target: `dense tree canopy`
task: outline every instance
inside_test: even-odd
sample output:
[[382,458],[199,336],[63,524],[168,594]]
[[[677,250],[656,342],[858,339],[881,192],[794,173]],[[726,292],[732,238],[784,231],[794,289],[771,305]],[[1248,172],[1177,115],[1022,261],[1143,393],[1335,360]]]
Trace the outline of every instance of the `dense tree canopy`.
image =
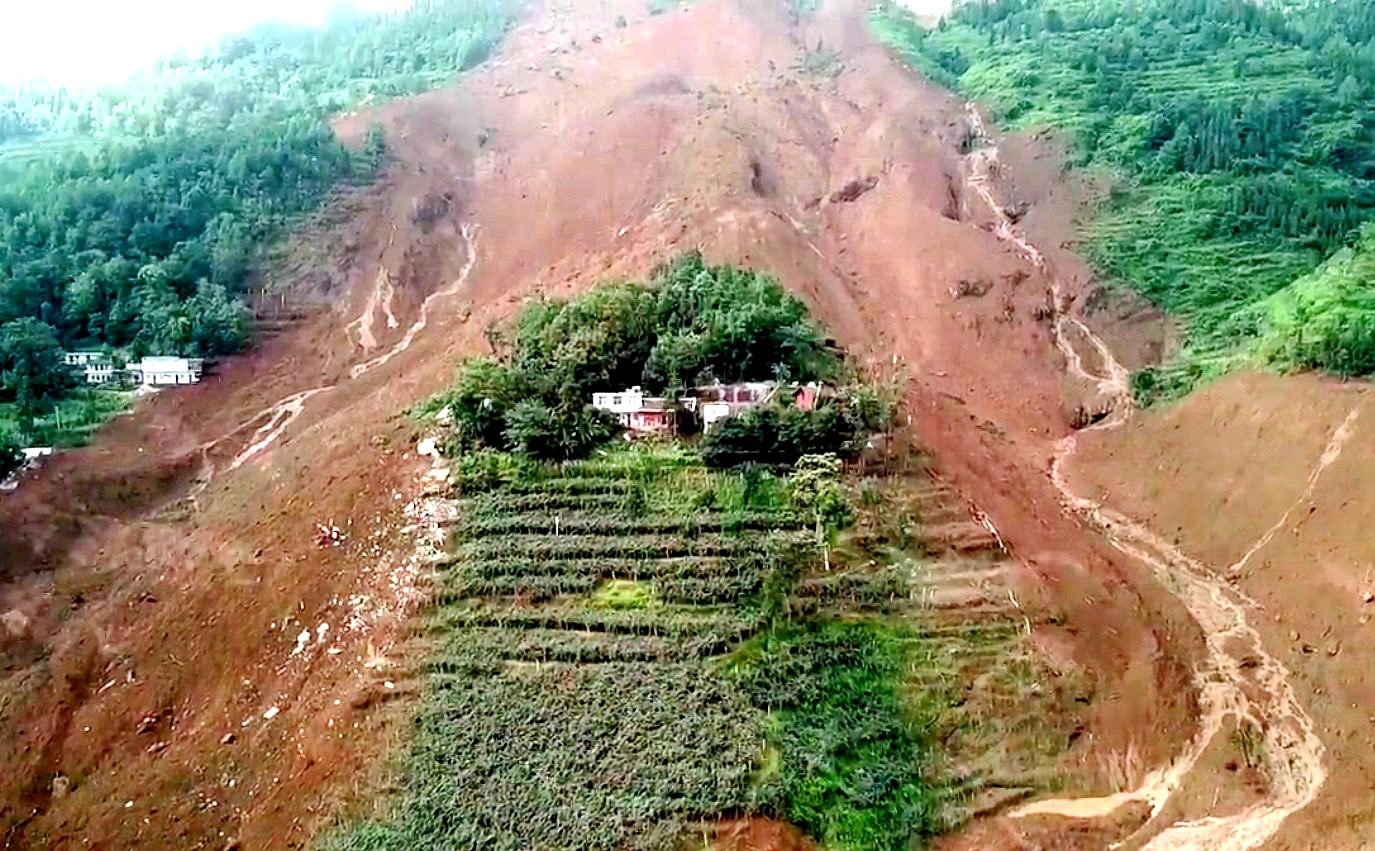
[[699,253],[689,253],[655,271],[649,284],[607,284],[574,301],[541,301],[523,311],[516,327],[516,367],[534,379],[541,391],[561,394],[567,401],[585,402],[592,391],[640,385],[653,392],[667,392],[710,381],[765,380],[779,377],[805,380],[829,376],[839,362],[807,315],[806,307],[765,274],[731,266],[708,267]]
[[[730,266],[709,266],[698,253],[689,253],[655,270],[649,283],[607,283],[573,300],[538,300],[525,308],[515,322],[512,344],[503,359],[474,359],[463,366],[454,387],[438,401],[453,413],[457,440],[463,446],[513,450],[541,458],[561,460],[582,455],[615,433],[614,424],[587,408],[593,393],[620,390],[639,385],[648,392],[672,394],[704,382],[785,379],[803,381],[831,378],[840,371],[841,360],[808,317],[805,306],[766,274]],[[807,451],[835,451],[832,443],[816,450],[816,440],[806,443]]]
[[332,113],[373,99],[417,92],[436,85],[484,57],[505,26],[509,0],[432,0],[398,16],[344,16],[322,31],[269,25],[228,40],[206,57],[167,62],[121,89],[78,95],[62,89],[0,90],[0,325],[22,319],[43,323],[66,348],[110,346],[141,353],[211,355],[235,351],[246,341],[246,315],[236,295],[265,243],[293,218],[317,205],[340,180],[368,171],[377,151],[353,156],[336,141],[326,122]]
[[0,402],[14,402],[24,413],[31,413],[59,398],[72,383],[70,371],[64,366],[62,349],[50,326],[31,318],[12,320],[0,327]]

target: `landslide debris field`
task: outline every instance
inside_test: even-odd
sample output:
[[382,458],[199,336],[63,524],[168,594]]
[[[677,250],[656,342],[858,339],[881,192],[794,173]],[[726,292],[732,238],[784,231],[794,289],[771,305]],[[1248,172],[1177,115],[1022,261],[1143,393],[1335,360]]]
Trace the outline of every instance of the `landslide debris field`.
[[[380,124],[391,160],[374,185],[348,191],[294,237],[266,285],[289,317],[201,386],[144,399],[82,449],[60,454],[0,499],[0,761],[0,831],[5,847],[287,848],[533,847],[900,848],[914,835],[946,848],[1253,848],[1362,847],[1370,834],[1367,629],[1360,481],[1373,459],[1361,442],[1363,388],[1287,396],[1294,379],[1235,376],[1166,410],[1134,411],[1114,342],[1160,338],[1160,325],[1083,316],[1091,279],[1065,248],[1075,188],[1044,141],[985,131],[978,110],[920,78],[874,41],[864,2],[554,0],[530,4],[493,54],[449,88],[338,118],[336,132],[355,145]],[[460,358],[494,351],[492,333],[533,297],[578,294],[600,280],[643,278],[656,262],[686,250],[776,276],[869,374],[896,382],[901,402],[885,464],[843,477],[853,523],[828,540],[788,497],[783,476],[707,470],[692,451],[661,446],[631,449],[455,494],[415,406],[446,387]],[[1322,565],[1318,603],[1297,600],[1310,563]]]

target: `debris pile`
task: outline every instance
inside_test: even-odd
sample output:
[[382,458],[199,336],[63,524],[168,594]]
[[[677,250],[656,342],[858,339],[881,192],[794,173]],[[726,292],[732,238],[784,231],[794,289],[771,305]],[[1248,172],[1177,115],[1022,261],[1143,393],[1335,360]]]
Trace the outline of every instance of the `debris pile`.
[[317,524],[316,543],[321,548],[340,547],[348,541],[348,534],[333,523]]

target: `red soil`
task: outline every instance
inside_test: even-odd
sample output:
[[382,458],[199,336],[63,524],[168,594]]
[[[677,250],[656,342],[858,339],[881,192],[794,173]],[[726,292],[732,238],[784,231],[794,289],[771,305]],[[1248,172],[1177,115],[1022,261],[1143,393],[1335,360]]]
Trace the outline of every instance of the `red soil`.
[[711,851],[816,851],[817,847],[798,829],[788,824],[765,818],[749,818],[726,822],[718,826],[712,840]]
[[[1368,385],[1343,383],[1311,376],[1287,377],[1245,374],[1227,378],[1183,401],[1144,413],[1123,429],[1088,440],[1074,470],[1081,490],[1116,506],[1179,542],[1184,550],[1228,575],[1258,606],[1250,618],[1272,653],[1284,661],[1327,749],[1328,778],[1314,804],[1290,817],[1269,847],[1307,850],[1319,835],[1325,848],[1369,848],[1375,831],[1375,680],[1369,664],[1375,649],[1375,557],[1375,509],[1369,484],[1375,467],[1375,400]],[[1328,445],[1354,412],[1348,439],[1333,462],[1313,478]]]
[[[548,1],[515,30],[493,60],[452,88],[338,122],[346,140],[383,121],[396,162],[375,188],[301,245],[282,284],[294,300],[320,309],[195,389],[157,395],[108,428],[91,448],[62,456],[0,503],[1,609],[17,612],[3,645],[4,700],[0,700],[0,825],[11,847],[301,847],[357,790],[373,784],[389,736],[387,698],[408,691],[401,627],[413,598],[405,506],[420,493],[413,429],[399,412],[444,385],[458,356],[481,349],[483,330],[535,294],[576,291],[604,278],[639,275],[674,252],[699,246],[710,259],[767,268],[798,293],[856,356],[905,382],[912,433],[946,475],[989,515],[1023,564],[1019,595],[1046,653],[1095,682],[1090,725],[1072,751],[1081,787],[1105,788],[1104,764],[1131,745],[1145,766],[1165,760],[1192,731],[1193,702],[1187,671],[1198,631],[1161,590],[1061,507],[1046,471],[1056,440],[1068,432],[1064,365],[1037,310],[1047,304],[1049,281],[986,230],[988,212],[962,189],[963,106],[900,68],[867,36],[861,0],[834,0],[797,30],[779,5],[710,0],[648,19],[642,0]],[[354,380],[348,368],[365,361],[356,325],[386,270],[400,327],[373,322],[379,348],[396,345],[433,292],[427,325],[407,350]],[[236,469],[228,469],[281,398],[318,387],[274,442]],[[844,58],[835,78],[799,71],[805,47],[820,40]],[[1016,824],[1003,824],[967,847],[1021,847]],[[317,547],[314,524],[331,522],[350,532],[344,547]],[[477,263],[471,277],[448,293],[469,259],[463,225],[477,225]],[[984,296],[959,296],[961,281],[978,282]]]

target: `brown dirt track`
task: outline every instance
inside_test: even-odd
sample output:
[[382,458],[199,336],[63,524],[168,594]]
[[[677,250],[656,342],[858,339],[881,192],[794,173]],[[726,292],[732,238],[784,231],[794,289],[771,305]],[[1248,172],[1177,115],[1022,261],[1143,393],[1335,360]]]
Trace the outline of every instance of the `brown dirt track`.
[[[409,694],[402,625],[415,600],[411,506],[424,488],[413,428],[399,413],[445,383],[458,356],[482,349],[484,329],[534,294],[572,292],[608,277],[639,275],[675,251],[699,246],[710,259],[767,268],[804,298],[842,343],[881,372],[904,375],[912,433],[946,476],[991,517],[1022,565],[1019,595],[1048,659],[1093,681],[1085,733],[1071,749],[1072,788],[1106,793],[1173,755],[1194,730],[1197,626],[1143,570],[1062,509],[1048,466],[1079,396],[1045,318],[1051,282],[991,232],[991,213],[966,189],[963,105],[900,68],[866,34],[860,0],[834,0],[796,29],[778,3],[710,0],[650,18],[642,0],[548,0],[525,19],[493,59],[452,88],[338,121],[346,140],[382,120],[397,161],[375,188],[350,198],[299,244],[275,282],[308,316],[195,389],[157,395],[108,428],[91,448],[60,457],[0,503],[0,612],[7,611],[0,706],[0,815],[5,847],[299,848],[348,800],[377,780],[376,764],[392,738],[393,696]],[[1074,469],[1087,485],[1100,475],[1122,508],[1190,541],[1208,542],[1212,518],[1190,503],[1177,507],[1132,475],[1165,446],[1155,414],[1090,444]],[[1033,237],[1054,232],[1063,175],[1033,139],[1009,145],[1003,194],[1031,202]],[[1103,833],[1090,825],[1001,819],[975,824],[952,848],[1103,847]],[[1329,699],[1361,655],[1354,611],[1333,628],[1351,630],[1340,656],[1307,656]],[[230,470],[280,400],[318,387],[272,443]],[[1364,775],[1333,775],[1333,801],[1293,820],[1320,827],[1340,822]],[[800,71],[804,51],[820,39],[844,58],[835,77]],[[1174,475],[1199,475],[1198,494],[1226,479],[1202,462],[1228,453],[1198,448]],[[436,292],[412,346],[356,378],[350,369],[398,345]],[[1342,743],[1324,736],[1335,760],[1368,747],[1350,714]],[[345,546],[317,547],[314,524],[331,522],[349,530]],[[1322,623],[1318,598],[1287,603],[1294,624]],[[1237,534],[1243,542],[1271,506],[1238,506]],[[475,226],[476,266],[459,282],[470,256],[463,226]],[[367,312],[377,349],[365,352],[359,319]],[[1332,601],[1349,590],[1334,567]],[[1074,258],[1051,251],[1052,263],[1068,269]],[[1070,302],[1088,276],[1072,275]]]

